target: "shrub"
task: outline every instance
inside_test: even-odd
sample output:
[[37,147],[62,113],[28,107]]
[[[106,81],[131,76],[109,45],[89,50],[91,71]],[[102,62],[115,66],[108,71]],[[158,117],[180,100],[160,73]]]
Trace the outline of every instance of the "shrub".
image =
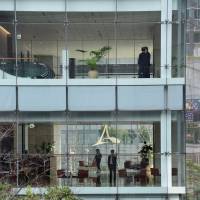
[[0,200],[80,200],[80,199],[76,197],[68,187],[51,187],[47,188],[47,192],[44,194],[34,194],[31,187],[29,186],[28,186],[26,191],[26,195],[22,196],[19,196],[18,193],[16,193],[12,192],[12,186],[8,184],[2,183],[0,183]]
[[12,189],[11,185],[4,183],[0,183],[0,199],[3,200],[9,200],[12,195],[11,193]]
[[74,196],[74,195],[68,187],[51,187],[53,188],[48,188],[48,190],[46,194],[44,195],[44,199],[47,200],[78,200],[78,198]]

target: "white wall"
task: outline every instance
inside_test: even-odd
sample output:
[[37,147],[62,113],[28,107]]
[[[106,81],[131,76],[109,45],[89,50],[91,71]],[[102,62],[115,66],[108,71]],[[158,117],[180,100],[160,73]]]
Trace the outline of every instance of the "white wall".
[[[138,57],[140,52],[141,52],[141,47],[146,46],[150,47],[149,48],[149,52],[151,53],[151,63],[153,63],[153,40],[151,39],[138,40],[119,40],[117,43],[117,63],[120,64],[133,64],[133,63],[137,64]],[[102,47],[108,45],[112,48],[111,50],[105,59],[102,59],[102,63],[107,63],[111,64],[116,62],[116,50],[115,43],[113,40],[91,41],[87,40],[89,41],[69,41],[66,46],[69,51],[69,57],[76,58],[76,60],[80,60],[89,57],[89,52],[85,53],[84,55],[76,50],[77,49],[81,49],[89,51],[101,48]],[[61,50],[65,48],[64,43],[64,41],[59,41],[58,43],[55,41],[32,41],[28,40],[28,41],[19,40],[18,43],[18,53],[20,54],[21,51],[25,53],[28,51],[32,52],[32,56],[37,55],[51,55],[57,58],[60,65],[61,63],[61,58],[62,52]],[[161,60],[158,57],[157,60]],[[57,63],[54,63],[55,66]]]

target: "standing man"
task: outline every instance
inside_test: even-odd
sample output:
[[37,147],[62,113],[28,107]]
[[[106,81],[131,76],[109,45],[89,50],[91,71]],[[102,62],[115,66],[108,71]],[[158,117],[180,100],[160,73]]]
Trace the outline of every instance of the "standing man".
[[117,162],[117,158],[116,154],[115,154],[113,149],[112,148],[111,153],[108,157],[108,165],[110,176],[110,184],[112,187],[112,177],[114,177],[114,187],[116,184],[116,170]]
[[148,47],[142,47],[141,50],[142,51],[139,55],[138,63],[139,69],[139,73],[138,71],[139,77],[140,78],[150,78],[150,61],[151,55],[148,51]]
[[99,149],[96,149],[96,154],[94,159],[96,163],[97,168],[97,172],[100,172],[101,170],[100,166],[102,155],[103,154],[101,154]]

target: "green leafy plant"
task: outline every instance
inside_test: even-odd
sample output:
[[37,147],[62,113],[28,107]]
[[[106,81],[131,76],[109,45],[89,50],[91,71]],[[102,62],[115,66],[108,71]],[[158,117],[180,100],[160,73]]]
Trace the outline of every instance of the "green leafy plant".
[[[88,58],[84,60],[80,60],[80,62],[84,62],[90,69],[91,70],[96,70],[97,66],[97,62],[99,62],[112,48],[108,46],[103,46],[103,47],[97,50],[92,50],[89,52],[90,58]],[[82,53],[88,52],[83,50],[78,49],[75,51],[78,51]]]
[[12,195],[11,194],[11,190],[12,186],[8,184],[4,183],[0,183],[0,199],[4,200],[8,200]]
[[4,183],[0,183],[0,200],[40,200],[80,200],[80,198],[76,197],[68,187],[49,187],[47,188],[47,192],[43,194],[35,194],[32,190],[31,186],[27,186],[25,195],[20,195],[17,193],[21,190],[20,188],[18,192],[13,192],[13,188],[12,185]]
[[52,187],[48,188],[47,192],[44,196],[44,200],[78,200],[80,199],[76,197],[68,187],[60,187],[56,186],[58,187]]
[[200,165],[196,163],[192,160],[188,159],[187,161],[186,159],[186,174],[187,182],[186,180],[187,186],[187,198],[188,200],[192,200],[196,198],[195,197],[199,192],[200,194]]
[[145,141],[144,144],[141,149],[138,153],[139,153],[142,159],[147,159],[145,158],[149,159],[150,158],[153,151],[152,145],[147,145]]
[[140,164],[142,168],[145,168],[151,164],[153,157],[153,150],[152,145],[147,145],[145,141],[144,140],[144,144],[141,149],[138,153],[139,153],[141,158],[142,158]]
[[48,154],[52,152],[54,148],[55,144],[54,146],[54,143],[49,143],[51,142],[45,143],[47,142],[42,142],[42,144],[40,145],[35,145],[36,152],[39,153],[44,154]]
[[38,195],[33,193],[32,190],[31,186],[27,186],[26,195],[24,197],[18,198],[21,200],[40,200],[41,199],[40,195]]

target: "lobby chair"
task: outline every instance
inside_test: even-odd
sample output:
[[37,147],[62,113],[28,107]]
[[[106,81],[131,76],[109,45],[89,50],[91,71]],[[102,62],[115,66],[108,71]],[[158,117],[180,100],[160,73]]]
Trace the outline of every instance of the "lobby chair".
[[151,168],[150,171],[151,169],[151,174],[153,177],[154,186],[157,182],[157,176],[160,180],[161,175],[158,168]]
[[126,169],[119,169],[118,172],[119,177],[127,177],[127,174]]
[[78,173],[78,178],[88,178],[88,170],[79,170]]
[[88,178],[88,170],[78,170],[78,177],[79,183],[84,184],[84,179],[87,178]]
[[83,167],[84,165],[84,161],[79,161],[79,166]]
[[132,165],[132,161],[128,160],[124,162],[124,168],[126,169],[130,169]]
[[66,178],[65,171],[64,169],[61,169],[57,170],[57,178]]

